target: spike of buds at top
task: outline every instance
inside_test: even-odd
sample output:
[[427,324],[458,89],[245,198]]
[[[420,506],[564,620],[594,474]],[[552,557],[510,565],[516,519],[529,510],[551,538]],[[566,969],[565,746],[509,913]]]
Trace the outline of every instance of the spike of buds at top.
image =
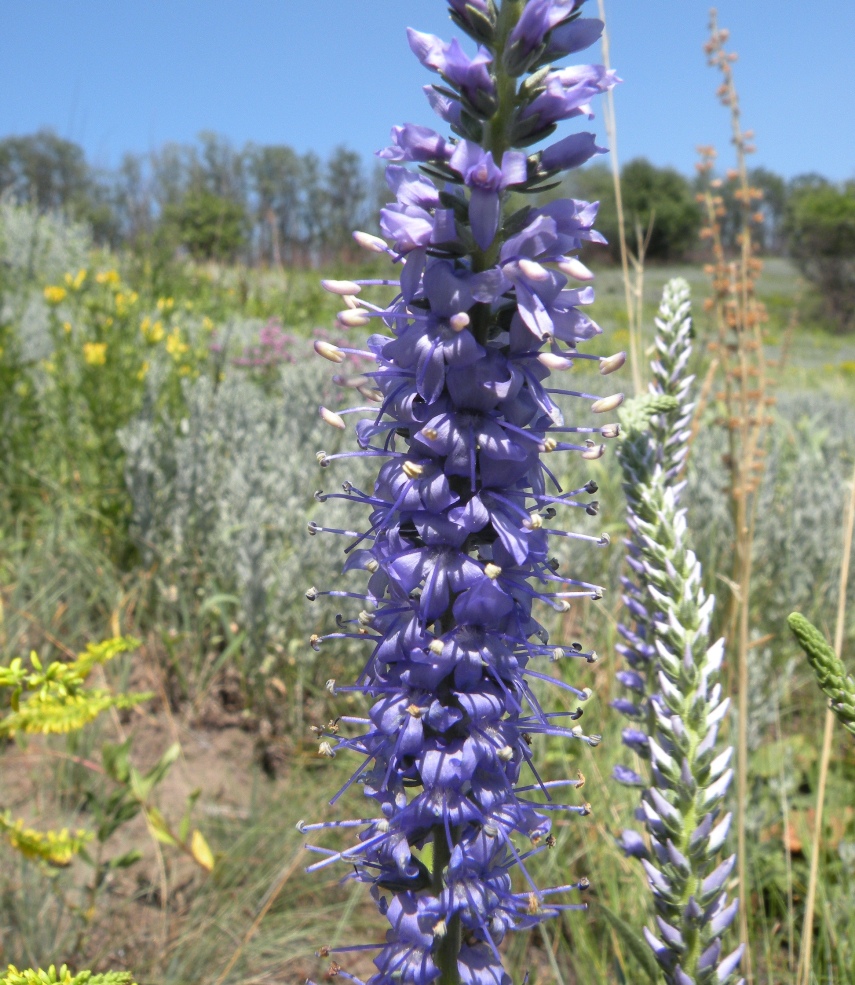
[[606,397],[601,398],[593,402],[590,409],[594,413],[601,413],[610,412],[623,404],[624,396],[623,392]]
[[599,362],[599,371],[601,375],[607,375],[622,368],[626,361],[626,352],[622,351],[607,357],[602,357]]
[[595,275],[579,260],[574,257],[568,257],[558,263],[558,267],[561,272],[574,279],[579,281],[586,282],[593,280]]
[[470,316],[465,312],[458,312],[449,319],[449,324],[453,331],[458,332],[462,331],[470,325]]
[[338,347],[331,343],[321,340],[315,340],[314,345],[314,351],[319,355],[335,363],[342,363],[345,357],[345,353]]
[[340,430],[346,430],[346,425],[342,417],[335,412],[323,406],[319,407],[319,415],[324,422]]
[[331,293],[344,296],[355,295],[361,292],[361,285],[349,280],[343,280],[325,279],[321,281],[322,288]]
[[362,309],[353,309],[349,308],[341,311],[337,315],[337,321],[343,326],[347,328],[354,328],[363,327],[370,323],[370,316]]
[[356,243],[362,248],[372,252],[381,253],[388,252],[389,248],[384,240],[371,234],[361,231],[354,231],[353,236]]

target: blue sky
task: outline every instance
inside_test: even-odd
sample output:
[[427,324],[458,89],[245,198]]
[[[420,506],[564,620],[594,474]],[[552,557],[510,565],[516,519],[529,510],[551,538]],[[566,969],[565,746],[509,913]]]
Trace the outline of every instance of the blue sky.
[[[225,134],[235,142],[282,143],[324,155],[341,142],[366,155],[385,144],[391,124],[407,121],[434,124],[420,87],[432,78],[409,52],[404,33],[408,25],[448,37],[454,32],[440,0],[109,0],[0,0],[0,136],[27,133],[46,125],[83,146],[93,163],[114,166],[126,149],[142,153],[167,141],[189,142],[204,128]],[[836,180],[855,178],[855,60],[851,53],[855,16],[854,0],[720,0],[719,22],[730,29],[745,125],[756,130],[758,152],[753,161],[788,176],[814,170]],[[622,161],[640,155],[688,173],[693,170],[697,144],[716,144],[723,166],[730,164],[728,118],[713,94],[719,80],[703,59],[709,5],[701,0],[605,0],[612,41],[612,62],[625,81],[617,91],[618,147]],[[588,0],[587,15],[596,16],[596,0]],[[592,127],[603,134],[600,114]],[[593,48],[587,60],[601,60]]]

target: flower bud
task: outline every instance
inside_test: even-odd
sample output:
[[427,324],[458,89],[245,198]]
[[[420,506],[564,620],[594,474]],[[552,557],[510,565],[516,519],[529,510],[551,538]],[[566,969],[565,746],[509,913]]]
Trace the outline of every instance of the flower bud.
[[313,347],[316,353],[332,362],[339,363],[344,362],[345,354],[340,348],[330,343],[323,340],[315,340]]
[[353,281],[345,280],[339,280],[325,279],[321,281],[322,288],[331,293],[344,296],[360,294],[361,286]]

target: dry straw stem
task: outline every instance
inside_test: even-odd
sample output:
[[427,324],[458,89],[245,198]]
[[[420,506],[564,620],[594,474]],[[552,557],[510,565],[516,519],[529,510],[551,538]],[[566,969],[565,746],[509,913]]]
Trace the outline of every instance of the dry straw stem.
[[[815,829],[813,833],[808,891],[806,901],[798,968],[796,979],[797,985],[810,985],[813,936],[813,924],[818,878],[823,812],[835,717],[830,707],[826,712],[817,796]],[[844,527],[843,542],[834,645],[836,656],[841,659],[845,623],[847,588],[855,519],[855,474],[853,474],[851,492]]]
[[[644,257],[653,227],[653,215],[646,234],[642,234],[640,227],[636,228],[638,254],[633,257],[628,251],[617,144],[617,131],[613,89],[609,89],[605,94],[603,107],[604,121],[610,149],[610,161],[614,185],[619,234],[619,243],[628,323],[630,364],[635,395],[641,395],[643,391],[641,331],[643,303]],[[604,25],[602,36],[602,52],[604,67],[610,69],[610,47],[604,0],[598,0],[599,16]],[[635,283],[630,276],[630,260],[635,271]]]
[[[723,181],[711,177],[716,151],[710,147],[700,148],[699,173],[710,176],[704,193],[698,196],[706,211],[707,223],[701,234],[711,242],[713,261],[706,269],[712,278],[713,294],[706,305],[714,314],[718,337],[711,346],[720,364],[723,386],[717,396],[724,409],[723,423],[728,433],[727,468],[735,544],[731,582],[733,586],[726,621],[728,639],[737,641],[739,723],[737,741],[738,775],[737,829],[740,908],[740,928],[743,941],[748,944],[749,893],[746,863],[747,752],[749,625],[753,546],[759,482],[763,472],[764,440],[770,420],[766,410],[773,400],[769,397],[763,331],[767,313],[756,295],[756,280],[762,267],[753,233],[764,217],[755,207],[763,193],[749,185],[747,155],[754,151],[752,132],[742,129],[739,101],[732,73],[736,55],[724,50],[729,33],[719,28],[715,8],[710,12],[710,38],[705,47],[709,64],[719,70],[723,79],[716,93],[729,112],[737,165],[726,177],[736,185],[733,193],[740,206],[739,254],[733,260],[726,256],[720,222],[726,211],[720,191]],[[746,977],[749,983],[753,980],[750,951],[746,946]]]

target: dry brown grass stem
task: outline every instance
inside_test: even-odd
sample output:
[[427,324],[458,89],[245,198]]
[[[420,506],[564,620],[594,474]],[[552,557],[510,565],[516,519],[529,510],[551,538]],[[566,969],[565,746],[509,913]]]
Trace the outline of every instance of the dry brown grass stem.
[[[623,205],[617,142],[617,131],[613,89],[609,89],[604,100],[604,121],[610,149],[610,162],[614,186],[619,234],[619,245],[628,322],[629,344],[629,357],[635,395],[643,393],[641,329],[641,316],[643,301],[644,250],[640,231],[636,230],[638,242],[638,255],[632,258],[627,245],[625,215]],[[602,37],[602,52],[604,67],[610,69],[610,47],[604,0],[598,0],[598,15],[604,26]],[[634,285],[630,275],[630,263],[634,266],[635,278]],[[647,242],[652,228],[652,216],[651,226],[647,233]]]
[[[725,621],[728,639],[736,642],[738,694],[737,779],[737,831],[741,937],[748,946],[748,914],[750,899],[747,872],[746,826],[748,754],[748,659],[750,647],[750,609],[753,547],[757,505],[757,493],[764,466],[764,442],[770,420],[767,411],[770,402],[763,331],[767,313],[756,295],[756,280],[763,266],[757,255],[755,231],[764,218],[755,205],[763,194],[749,183],[747,156],[754,151],[752,132],[743,129],[733,70],[736,55],[724,49],[730,33],[718,27],[716,9],[710,12],[710,37],[705,47],[709,64],[719,70],[722,80],[716,94],[729,112],[737,167],[727,173],[740,214],[737,256],[727,257],[721,222],[726,213],[721,189],[724,182],[712,175],[716,151],[711,147],[700,147],[699,173],[707,178],[705,191],[698,197],[706,212],[706,225],[701,234],[711,243],[713,262],[706,268],[712,279],[713,293],[706,306],[714,315],[718,337],[711,347],[719,361],[723,385],[717,396],[723,409],[722,422],[727,429],[729,490],[735,545],[730,582],[732,589]],[[745,972],[749,985],[753,979],[750,948],[746,945]]]
[[[796,979],[797,985],[810,985],[813,927],[822,835],[822,822],[827,780],[830,761],[835,716],[830,707],[826,712],[817,794],[815,826],[813,834],[808,889],[806,900],[798,968]],[[835,631],[834,649],[839,659],[842,655],[848,579],[855,522],[855,475],[854,473],[844,528],[838,602]]]
[[278,878],[271,886],[256,917],[233,952],[228,962],[215,981],[214,985],[223,985],[226,979],[246,946],[256,933],[271,907],[287,883],[293,875],[301,861],[306,849],[301,845],[291,860],[284,868]]

